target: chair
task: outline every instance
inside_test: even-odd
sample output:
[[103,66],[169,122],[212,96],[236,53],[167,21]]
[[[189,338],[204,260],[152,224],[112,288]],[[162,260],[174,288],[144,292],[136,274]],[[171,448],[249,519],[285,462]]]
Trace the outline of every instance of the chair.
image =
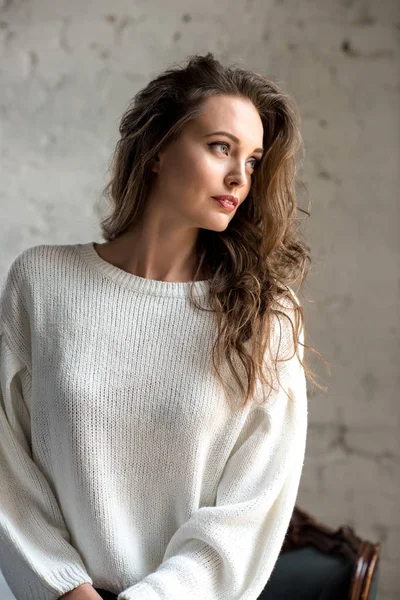
[[[278,559],[270,578],[257,600],[376,600],[379,571],[379,557],[381,546],[359,538],[350,526],[343,526],[335,531],[319,523],[306,512],[296,506]],[[114,600],[117,596],[107,591],[97,589],[103,600]]]
[[270,578],[258,599],[259,600],[372,600],[376,598],[379,573],[380,543],[372,543],[356,536],[352,528],[344,525],[335,531],[319,523],[306,512],[296,506],[278,559]]
[[102,599],[103,600],[115,600],[117,599],[117,595],[113,593],[108,591],[101,588],[95,588],[95,589]]

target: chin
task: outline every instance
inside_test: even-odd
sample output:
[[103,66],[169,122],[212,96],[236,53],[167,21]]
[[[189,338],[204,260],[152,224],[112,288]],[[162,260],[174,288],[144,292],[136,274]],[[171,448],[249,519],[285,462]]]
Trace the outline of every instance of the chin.
[[203,228],[201,229],[206,229],[211,231],[220,232],[225,231],[229,224],[231,220],[232,219],[219,219],[217,223],[217,221],[205,223],[199,227]]
[[200,227],[203,229],[216,232],[221,232],[225,231],[228,225],[227,223],[225,226],[218,227],[216,226],[206,226]]

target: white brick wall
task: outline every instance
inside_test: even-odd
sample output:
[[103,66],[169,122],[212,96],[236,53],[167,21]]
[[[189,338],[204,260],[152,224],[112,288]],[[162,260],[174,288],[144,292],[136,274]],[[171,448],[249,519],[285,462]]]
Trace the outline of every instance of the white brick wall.
[[[0,152],[0,278],[18,251],[35,244],[99,240],[100,193],[107,180],[106,171],[117,136],[118,121],[130,97],[159,71],[195,52],[213,51],[220,58],[238,62],[277,79],[296,99],[301,110],[307,155],[302,173],[313,197],[312,214],[307,227],[315,261],[307,292],[314,303],[305,304],[311,342],[330,363],[332,378],[322,381],[331,387],[326,395],[310,390],[310,427],[306,463],[297,504],[333,528],[348,523],[360,536],[383,543],[379,600],[396,600],[400,593],[399,557],[400,521],[398,506],[400,488],[399,387],[399,198],[400,117],[399,112],[399,50],[400,4],[394,0],[370,1],[343,0],[272,2],[249,0],[245,2],[198,0],[168,2],[115,0],[86,3],[76,0],[0,0]],[[322,377],[325,371],[313,361]]]

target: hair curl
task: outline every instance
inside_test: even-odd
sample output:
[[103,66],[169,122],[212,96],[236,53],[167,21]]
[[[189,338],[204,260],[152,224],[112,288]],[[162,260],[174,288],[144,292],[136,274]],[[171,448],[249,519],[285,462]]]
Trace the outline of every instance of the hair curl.
[[[315,374],[306,363],[301,345],[321,357],[316,350],[304,343],[304,311],[291,287],[296,282],[300,282],[300,293],[311,263],[310,250],[300,233],[296,209],[310,217],[309,211],[297,207],[295,185],[297,180],[306,187],[298,178],[296,159],[303,146],[297,108],[294,102],[276,83],[257,73],[235,66],[224,66],[211,54],[190,56],[186,66],[175,65],[151,81],[135,95],[121,119],[119,130],[120,134],[111,163],[111,179],[102,193],[111,201],[111,213],[100,222],[104,240],[111,241],[130,228],[141,216],[151,184],[151,163],[161,149],[178,137],[183,127],[198,115],[204,102],[214,95],[234,96],[249,99],[259,112],[264,129],[263,142],[266,151],[253,177],[250,192],[223,233],[200,228],[196,247],[198,266],[194,280],[203,272],[210,275],[210,304],[217,317],[218,333],[213,349],[213,362],[218,378],[222,382],[220,367],[224,356],[244,398],[243,406],[256,396],[257,382],[261,382],[261,390],[270,390],[266,399],[263,393],[260,404],[266,402],[273,387],[270,367],[275,366],[274,375],[278,375],[278,363],[293,357],[295,352],[308,378],[320,389],[325,390],[313,379]],[[292,356],[280,359],[281,332],[275,357],[270,361],[265,360],[272,348],[276,323],[281,328],[279,314],[289,321],[293,335],[291,343]],[[247,379],[247,389],[239,375],[238,357]],[[190,299],[201,310],[207,310],[193,298],[191,285]],[[288,309],[294,312],[294,324],[288,313]]]

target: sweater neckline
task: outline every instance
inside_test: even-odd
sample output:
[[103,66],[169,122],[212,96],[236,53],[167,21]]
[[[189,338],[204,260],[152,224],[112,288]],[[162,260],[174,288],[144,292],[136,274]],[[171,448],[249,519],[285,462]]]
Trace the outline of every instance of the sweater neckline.
[[160,296],[181,297],[189,296],[190,288],[193,284],[193,292],[194,296],[202,296],[208,294],[211,279],[189,282],[169,282],[145,278],[125,271],[103,259],[97,252],[94,246],[94,241],[76,245],[81,256],[87,264],[118,284],[143,294]]

